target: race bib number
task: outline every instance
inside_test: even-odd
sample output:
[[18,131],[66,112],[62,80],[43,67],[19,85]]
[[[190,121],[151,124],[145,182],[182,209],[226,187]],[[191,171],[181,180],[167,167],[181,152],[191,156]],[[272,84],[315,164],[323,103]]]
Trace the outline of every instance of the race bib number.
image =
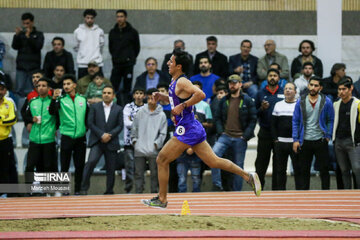
[[176,129],[176,131],[177,135],[181,136],[181,135],[185,134],[185,127],[181,126],[178,126]]
[[171,105],[171,109],[174,109],[175,105],[174,107],[174,102],[172,97],[169,97],[170,105]]

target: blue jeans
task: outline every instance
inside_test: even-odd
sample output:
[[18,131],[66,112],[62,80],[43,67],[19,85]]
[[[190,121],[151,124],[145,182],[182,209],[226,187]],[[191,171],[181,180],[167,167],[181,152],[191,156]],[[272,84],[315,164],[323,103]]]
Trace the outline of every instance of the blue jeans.
[[249,88],[245,89],[244,88],[244,92],[248,94],[251,98],[255,99],[258,91],[258,85],[254,84],[252,84]]
[[[244,164],[245,155],[247,147],[247,141],[241,138],[237,138],[231,137],[223,133],[219,138],[213,147],[213,150],[218,157],[222,157],[229,147],[233,149],[233,158],[234,156],[233,162],[240,167],[243,168]],[[221,188],[222,188],[221,175],[221,169],[212,168],[212,180],[213,184]],[[242,187],[242,179],[239,175],[235,175],[233,182],[233,191],[241,191]]]
[[31,72],[29,72],[21,70],[16,70],[16,86],[15,93],[20,96],[22,97],[26,97],[28,93],[29,93],[32,91],[33,87],[32,80],[32,76]]
[[193,192],[200,192],[201,179],[200,175],[201,171],[201,161],[199,157],[195,154],[189,155],[185,153],[185,155],[183,155],[178,159],[177,160],[177,171],[179,179],[178,182],[178,192],[187,192],[187,175],[189,168],[191,172],[191,176],[193,184]]

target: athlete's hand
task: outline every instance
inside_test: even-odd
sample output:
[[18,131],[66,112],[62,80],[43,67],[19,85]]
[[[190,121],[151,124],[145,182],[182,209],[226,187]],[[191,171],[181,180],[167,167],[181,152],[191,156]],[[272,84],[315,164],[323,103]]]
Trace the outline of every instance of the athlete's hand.
[[184,104],[180,104],[178,105],[172,110],[172,114],[178,116],[176,115],[180,115],[185,108]]
[[152,95],[153,96],[155,101],[158,102],[159,101],[161,97],[161,93],[159,92],[153,92]]

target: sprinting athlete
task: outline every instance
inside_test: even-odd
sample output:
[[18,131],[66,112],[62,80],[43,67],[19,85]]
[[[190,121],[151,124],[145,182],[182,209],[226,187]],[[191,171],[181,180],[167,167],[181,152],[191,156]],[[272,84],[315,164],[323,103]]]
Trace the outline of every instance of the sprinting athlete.
[[225,170],[241,176],[244,180],[252,186],[256,196],[260,196],[261,192],[261,185],[258,177],[256,173],[248,173],[228,159],[220,158],[215,154],[206,140],[206,134],[204,129],[200,123],[194,118],[194,105],[205,98],[204,92],[195,86],[188,80],[184,74],[188,69],[190,56],[185,52],[179,49],[175,49],[170,59],[167,64],[169,68],[169,73],[172,77],[172,81],[169,88],[169,96],[157,92],[153,94],[156,101],[169,101],[172,109],[172,113],[175,117],[176,127],[174,135],[165,145],[159,153],[157,157],[159,188],[159,195],[149,200],[141,200],[143,204],[153,207],[160,208],[167,208],[167,191],[169,176],[169,164],[180,156],[187,148],[192,148],[199,158],[207,164],[211,168],[217,168]]

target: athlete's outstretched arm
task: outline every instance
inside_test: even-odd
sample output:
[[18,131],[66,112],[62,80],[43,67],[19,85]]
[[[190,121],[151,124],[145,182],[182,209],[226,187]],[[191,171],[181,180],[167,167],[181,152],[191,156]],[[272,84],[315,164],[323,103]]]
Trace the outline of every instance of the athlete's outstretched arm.
[[200,89],[192,84],[188,79],[184,78],[180,78],[177,83],[175,91],[176,91],[176,95],[181,98],[185,99],[190,97],[190,99],[189,99],[182,104],[177,105],[172,111],[174,115],[178,115],[187,107],[194,105],[199,102],[203,100],[206,96],[204,92]]

